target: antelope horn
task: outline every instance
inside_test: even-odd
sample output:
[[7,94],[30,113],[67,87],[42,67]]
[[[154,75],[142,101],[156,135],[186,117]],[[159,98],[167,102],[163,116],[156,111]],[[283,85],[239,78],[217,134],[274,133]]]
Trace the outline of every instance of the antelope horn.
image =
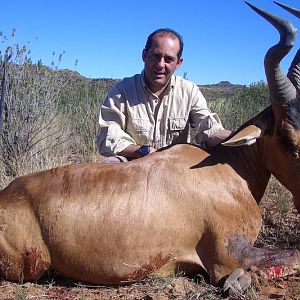
[[[298,50],[292,62],[287,75],[288,77],[296,88],[298,90],[300,90],[300,50]],[[274,1],[274,3],[291,13],[297,17],[300,18],[300,10],[291,7],[283,4],[276,1]]]
[[289,6],[283,4],[276,1],[272,1],[276,4],[282,8],[286,10],[294,15],[299,18],[300,18],[300,10]]
[[290,80],[295,87],[298,92],[300,91],[300,49],[299,49],[296,54],[292,62],[287,75]]
[[275,27],[278,31],[280,35],[280,41],[275,45],[268,50],[265,56],[264,62],[265,68],[266,77],[268,82],[270,94],[271,102],[275,116],[277,122],[280,122],[281,118],[280,114],[276,108],[278,104],[282,105],[291,101],[296,98],[296,92],[295,88],[289,78],[284,74],[282,72],[280,68],[280,62],[287,54],[290,51],[294,44],[297,30],[290,22],[270,13],[262,10],[247,2],[245,3],[263,17]]

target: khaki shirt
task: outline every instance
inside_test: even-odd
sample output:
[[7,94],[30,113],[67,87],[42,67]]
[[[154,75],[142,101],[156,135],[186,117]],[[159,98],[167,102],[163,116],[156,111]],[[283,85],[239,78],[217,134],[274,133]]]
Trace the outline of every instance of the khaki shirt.
[[99,122],[100,126],[99,133],[97,140],[97,145],[99,153],[105,156],[115,155],[123,150],[131,144],[148,145],[152,146],[157,149],[172,144],[190,142],[190,128],[196,132],[194,142],[199,145],[203,145],[211,135],[223,128],[218,116],[209,110],[205,99],[197,85],[178,76],[173,75],[162,99],[153,94],[146,86],[143,73],[129,78],[125,78],[112,87],[105,99],[100,110]]

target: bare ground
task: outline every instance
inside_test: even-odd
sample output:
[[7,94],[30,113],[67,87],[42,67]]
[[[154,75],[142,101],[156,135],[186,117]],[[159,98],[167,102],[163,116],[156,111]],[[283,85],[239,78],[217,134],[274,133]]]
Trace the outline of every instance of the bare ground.
[[[208,279],[201,275],[190,278],[182,276],[163,278],[150,278],[138,283],[122,286],[88,286],[78,282],[71,281],[55,273],[50,273],[45,276],[35,283],[28,283],[18,284],[5,281],[0,281],[0,299],[14,299],[18,300],[33,299],[78,299],[82,300],[95,299],[143,299],[147,300],[182,299],[225,299],[227,295],[222,294],[221,289],[210,285]],[[265,194],[261,206],[264,222],[260,235],[255,246],[273,249],[285,249],[290,248],[300,250],[300,217],[293,208],[291,195],[276,180],[272,179]],[[300,300],[300,273],[296,275],[292,275],[286,278],[281,278],[266,282],[263,279],[252,274],[254,280],[250,288],[245,295],[239,295],[229,299],[296,299]]]

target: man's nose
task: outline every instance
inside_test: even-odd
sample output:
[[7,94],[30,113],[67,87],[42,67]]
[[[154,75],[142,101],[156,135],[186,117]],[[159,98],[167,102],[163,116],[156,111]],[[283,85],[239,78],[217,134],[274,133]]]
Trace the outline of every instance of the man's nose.
[[164,57],[161,57],[158,62],[158,65],[163,68],[165,66],[165,62]]

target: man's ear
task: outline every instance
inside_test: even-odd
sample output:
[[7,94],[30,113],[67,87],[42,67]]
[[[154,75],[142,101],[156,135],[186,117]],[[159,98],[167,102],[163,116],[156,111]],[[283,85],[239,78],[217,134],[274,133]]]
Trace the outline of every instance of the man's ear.
[[147,52],[146,54],[146,49],[143,49],[142,54],[142,59],[145,63]]
[[235,134],[228,140],[222,143],[222,145],[227,146],[233,146],[250,145],[256,142],[256,140],[264,134],[260,128],[252,124],[251,124]]
[[177,62],[177,64],[176,68],[179,68],[181,65],[183,61],[183,58],[179,58]]

